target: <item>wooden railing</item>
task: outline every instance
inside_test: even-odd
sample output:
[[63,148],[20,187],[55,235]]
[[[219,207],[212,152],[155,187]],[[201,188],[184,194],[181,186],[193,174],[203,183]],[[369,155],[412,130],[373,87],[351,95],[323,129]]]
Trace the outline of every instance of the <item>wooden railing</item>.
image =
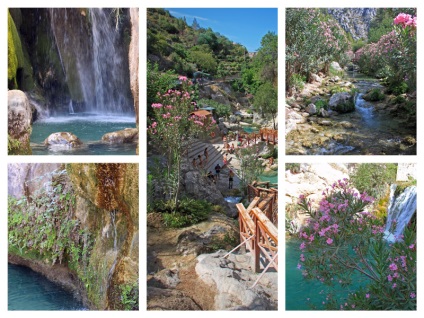
[[252,184],[248,185],[248,200],[253,202],[252,200],[257,197],[259,197],[260,201],[258,204],[258,208],[260,208],[270,221],[278,228],[278,189],[272,188],[270,182],[258,182],[254,181]]
[[262,141],[266,141],[268,143],[277,144],[278,142],[278,130],[271,129],[267,128],[261,128],[259,132]]
[[241,245],[244,245],[254,256],[254,272],[260,272],[261,259],[263,262],[264,268],[263,273],[270,267],[274,267],[278,272],[278,231],[277,227],[267,216],[260,207],[265,207],[269,206],[269,202],[265,203],[260,197],[255,197],[250,204],[247,209],[240,203],[236,205],[239,213],[239,220]]

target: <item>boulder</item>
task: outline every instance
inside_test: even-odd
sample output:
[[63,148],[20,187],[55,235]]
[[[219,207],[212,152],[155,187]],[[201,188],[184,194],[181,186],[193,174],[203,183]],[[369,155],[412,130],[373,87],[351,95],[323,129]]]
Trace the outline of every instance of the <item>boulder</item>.
[[334,61],[332,62],[331,62],[330,66],[333,70],[338,71],[343,71],[343,70],[339,64],[338,62]]
[[261,278],[255,288],[250,288],[256,280],[259,274],[253,273],[251,269],[252,264],[252,260],[249,253],[241,255],[230,254],[227,259],[222,258],[226,252],[221,250],[212,254],[203,254],[197,257],[198,262],[195,269],[197,274],[202,281],[208,285],[217,287],[214,306],[214,310],[276,310],[278,305],[278,285],[277,272],[268,271]]
[[326,118],[330,117],[330,115],[328,111],[323,108],[321,108],[318,113],[318,115],[324,118]]
[[286,114],[285,115],[285,120],[286,134],[287,134],[293,130],[296,129],[296,126],[298,123],[302,123],[306,122],[306,119],[300,114],[294,110],[287,108],[285,110]]
[[317,110],[315,104],[311,103],[306,107],[305,111],[309,114],[312,115],[313,115],[317,113]]
[[48,136],[44,141],[44,145],[49,146],[61,147],[66,148],[75,148],[79,147],[83,144],[82,142],[78,137],[71,133],[67,132],[57,132]]
[[27,155],[32,154],[30,146],[31,123],[32,115],[32,111],[27,97],[25,93],[19,90],[10,90],[8,93],[8,131],[9,141],[8,150],[9,154],[22,155]]
[[345,92],[340,92],[342,93],[337,93],[331,96],[329,103],[329,108],[336,111],[340,113],[346,113],[354,111],[355,109],[354,97],[349,93]]
[[137,142],[139,137],[138,130],[137,128],[126,128],[123,130],[107,133],[106,134],[102,136],[102,141],[114,144],[118,144],[127,143]]
[[316,74],[311,74],[310,77],[312,81],[316,82],[320,82],[323,80]]

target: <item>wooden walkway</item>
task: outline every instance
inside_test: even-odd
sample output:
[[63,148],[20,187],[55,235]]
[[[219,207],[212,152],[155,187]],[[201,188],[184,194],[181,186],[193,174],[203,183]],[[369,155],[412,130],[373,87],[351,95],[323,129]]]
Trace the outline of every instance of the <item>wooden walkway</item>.
[[258,279],[272,266],[278,272],[278,190],[261,188],[256,187],[254,182],[248,189],[253,193],[257,194],[246,209],[242,203],[236,204],[239,214],[240,240],[241,242],[237,248],[244,245],[249,252],[254,256],[254,271],[258,273],[262,270],[262,274]]

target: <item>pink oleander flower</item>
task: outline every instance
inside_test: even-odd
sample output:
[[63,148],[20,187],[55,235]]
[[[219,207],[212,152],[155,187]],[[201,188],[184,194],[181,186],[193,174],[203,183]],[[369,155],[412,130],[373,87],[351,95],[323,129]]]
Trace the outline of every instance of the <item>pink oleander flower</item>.
[[397,287],[397,284],[395,282],[392,286],[393,289]]
[[398,268],[396,264],[394,263],[393,263],[389,265],[389,269],[393,271],[396,271]]
[[370,294],[368,293],[364,296],[368,299],[370,298]]
[[416,294],[413,292],[410,293],[410,298],[412,299],[416,298]]
[[410,246],[409,244],[409,249],[414,249],[415,245],[416,244],[411,244]]
[[302,265],[301,264],[297,264],[297,269],[301,269]]
[[181,81],[186,81],[189,79],[185,76],[180,76],[177,78]]
[[393,279],[394,278],[390,275],[388,275],[387,278],[390,283]]
[[334,242],[333,241],[331,238],[328,238],[326,241],[327,244],[330,245]]
[[301,243],[299,248],[302,250],[306,248],[306,244],[303,242]]
[[163,107],[163,105],[159,103],[154,103],[153,105],[152,103],[152,108],[159,108]]

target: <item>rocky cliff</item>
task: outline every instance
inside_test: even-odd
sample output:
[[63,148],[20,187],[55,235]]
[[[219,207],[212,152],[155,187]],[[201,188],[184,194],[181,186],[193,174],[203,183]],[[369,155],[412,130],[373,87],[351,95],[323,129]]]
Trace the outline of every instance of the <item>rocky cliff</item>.
[[354,40],[363,39],[367,39],[370,24],[373,19],[377,13],[377,8],[329,8],[328,13],[334,17],[339,23],[345,31],[351,34]]
[[42,273],[52,280],[56,281],[80,295],[86,306],[92,309],[106,310],[138,309],[139,230],[138,225],[138,164],[8,164],[9,190],[9,262],[24,265]]

